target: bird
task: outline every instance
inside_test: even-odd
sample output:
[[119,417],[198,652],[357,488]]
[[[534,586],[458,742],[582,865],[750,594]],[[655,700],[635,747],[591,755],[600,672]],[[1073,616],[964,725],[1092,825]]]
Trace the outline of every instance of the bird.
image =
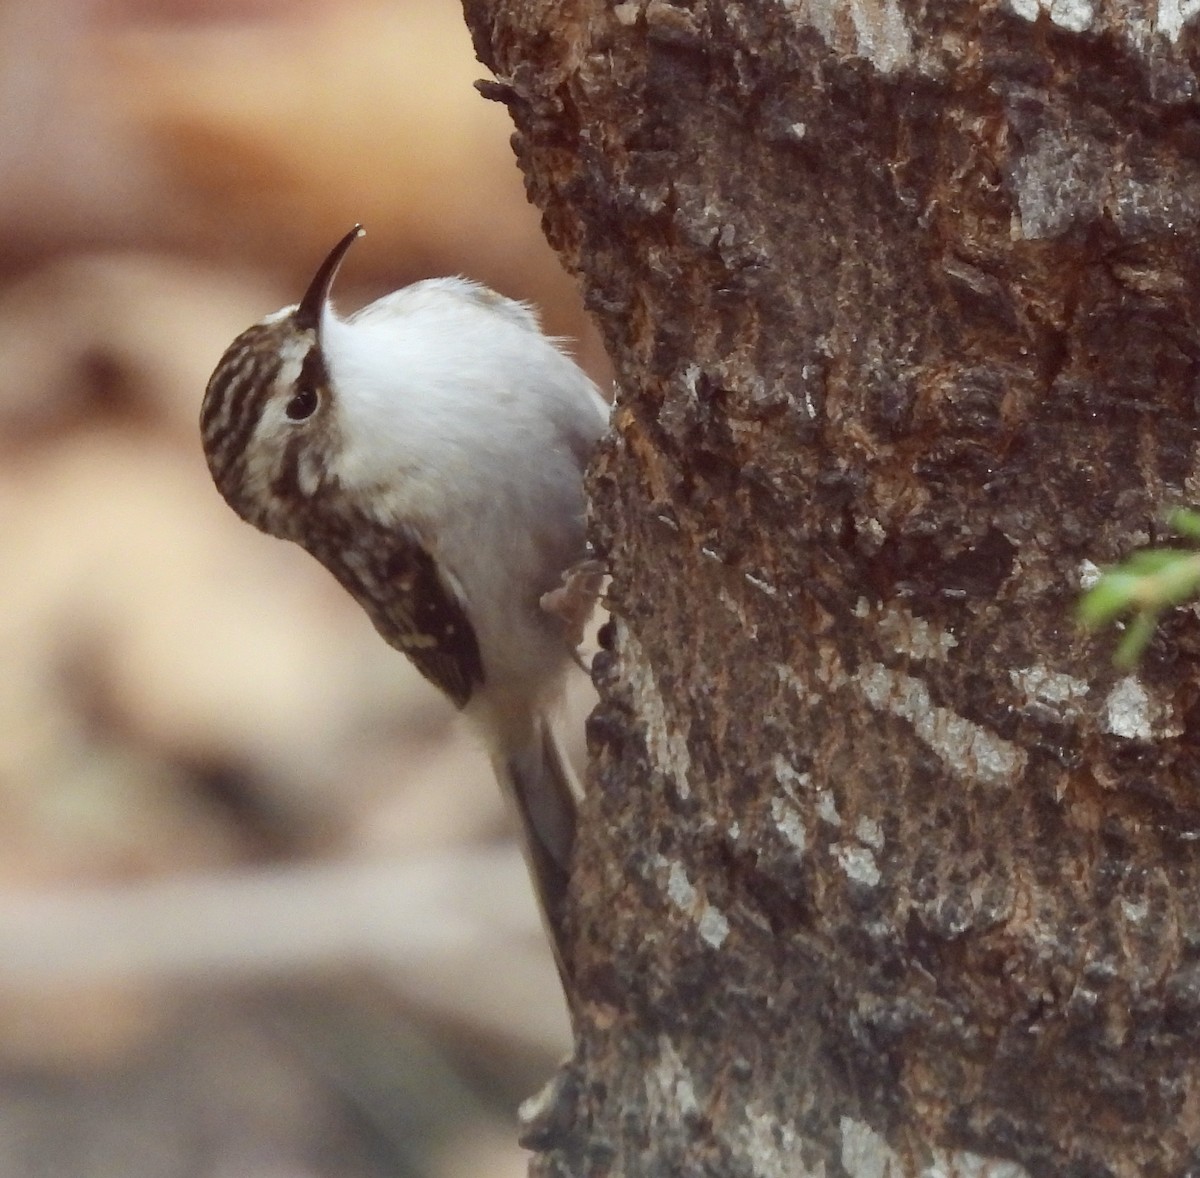
[[225,351],[207,384],[199,417],[206,462],[219,493],[239,517],[270,535],[298,543],[325,566],[365,611],[379,634],[458,707],[479,735],[519,820],[525,856],[564,987],[568,980],[565,901],[577,820],[578,785],[550,719],[601,582],[586,540],[585,471],[608,425],[608,406],[595,385],[541,325],[535,309],[463,277],[423,279],[378,299],[343,319],[332,306],[331,287],[347,251],[364,232],[358,224],[324,257],[301,299],[244,330]]

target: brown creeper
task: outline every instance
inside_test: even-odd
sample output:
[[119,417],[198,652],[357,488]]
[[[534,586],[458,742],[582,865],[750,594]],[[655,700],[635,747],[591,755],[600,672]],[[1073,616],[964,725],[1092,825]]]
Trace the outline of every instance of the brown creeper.
[[607,408],[589,378],[542,333],[533,310],[462,278],[432,279],[402,288],[342,320],[329,303],[329,290],[346,251],[363,230],[356,225],[324,260],[299,304],[279,311],[243,332],[229,347],[208,383],[200,419],[209,469],[222,496],[241,517],[269,534],[296,541],[316,557],[361,604],[384,639],[401,651],[473,721],[485,740],[499,779],[515,802],[534,881],[563,971],[562,907],[575,826],[573,778],[546,717],[574,653],[566,624],[541,604],[559,589],[564,572],[585,557],[583,471],[607,420]]

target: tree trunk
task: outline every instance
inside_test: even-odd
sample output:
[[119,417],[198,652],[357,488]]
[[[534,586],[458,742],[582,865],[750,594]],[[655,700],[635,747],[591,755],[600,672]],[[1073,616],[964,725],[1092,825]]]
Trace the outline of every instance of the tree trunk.
[[1200,695],[1195,614],[1170,617],[1134,675],[1113,670],[1111,635],[1084,636],[1072,620],[1081,579],[1157,535],[1164,507],[1200,500],[1199,167],[1195,3],[1070,0],[937,4],[888,0],[464,0],[477,45],[516,121],[516,151],[551,241],[581,277],[618,372],[612,436],[593,469],[594,538],[613,575],[610,641],[595,663],[602,701],[590,724],[593,765],[574,881],[576,1052],[532,1132],[537,1175],[781,1175],[1200,1175]]

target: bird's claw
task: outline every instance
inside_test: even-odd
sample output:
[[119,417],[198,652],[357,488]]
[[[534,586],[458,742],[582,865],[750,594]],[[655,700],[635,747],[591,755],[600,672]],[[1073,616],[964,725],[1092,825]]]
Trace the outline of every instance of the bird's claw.
[[594,559],[584,559],[563,572],[562,585],[540,596],[540,606],[543,611],[559,619],[563,624],[567,639],[573,651],[582,643],[585,628],[592,614],[606,575],[605,565]]

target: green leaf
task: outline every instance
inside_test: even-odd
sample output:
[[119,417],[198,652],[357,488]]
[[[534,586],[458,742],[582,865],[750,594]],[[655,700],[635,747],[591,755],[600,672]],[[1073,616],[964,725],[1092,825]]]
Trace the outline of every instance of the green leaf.
[[1164,566],[1143,586],[1149,604],[1159,607],[1178,605],[1193,598],[1200,587],[1200,553],[1183,553]]
[[1200,513],[1186,508],[1179,508],[1170,513],[1167,518],[1168,525],[1171,529],[1192,540],[1200,541]]
[[1136,596],[1140,578],[1135,575],[1118,570],[1112,570],[1103,574],[1097,583],[1084,595],[1078,606],[1078,614],[1083,624],[1095,629],[1110,621],[1136,604]]
[[[1113,658],[1117,665],[1127,668],[1135,664],[1152,638],[1162,611],[1200,596],[1200,550],[1175,547],[1156,547],[1133,553],[1121,565],[1103,572],[1096,583],[1078,602],[1077,615],[1083,624],[1093,629],[1112,622],[1122,614],[1132,611],[1134,615],[1126,627]],[[1200,512],[1178,508],[1168,516],[1169,525],[1187,538],[1200,542]]]
[[1113,661],[1118,667],[1130,668],[1136,664],[1144,650],[1152,638],[1158,621],[1158,611],[1142,611],[1135,615],[1124,632],[1114,654]]
[[1140,575],[1154,574],[1179,561],[1187,561],[1196,554],[1191,550],[1164,548],[1155,548],[1139,551],[1129,556],[1119,568],[1123,571],[1131,572]]

